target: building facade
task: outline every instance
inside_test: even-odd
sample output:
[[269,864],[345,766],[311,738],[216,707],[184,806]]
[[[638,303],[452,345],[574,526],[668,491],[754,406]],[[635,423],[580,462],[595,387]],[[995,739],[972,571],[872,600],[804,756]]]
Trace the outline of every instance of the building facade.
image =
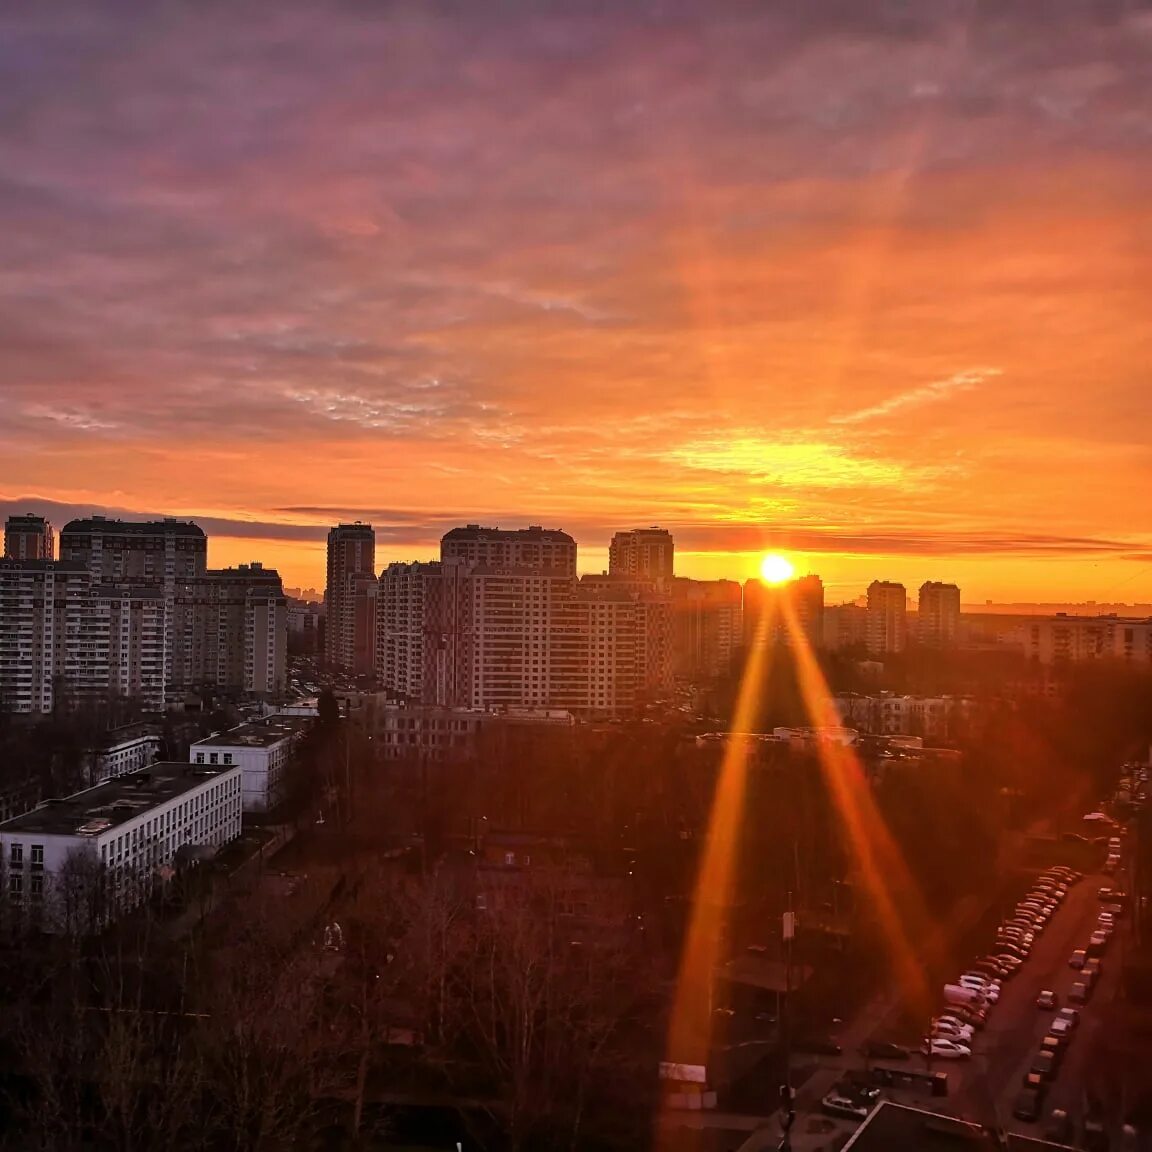
[[356,609],[357,589],[362,586],[355,578],[364,576],[375,578],[375,535],[371,524],[355,522],[335,526],[328,532],[327,553],[325,659],[331,666],[351,671],[356,667],[358,650],[363,656],[363,647],[357,648],[357,640],[365,626],[363,602],[359,621]]
[[82,563],[90,573],[93,583],[106,585],[124,582],[162,585],[183,578],[203,575],[207,568],[207,539],[202,529],[194,523],[168,518],[159,521],[131,522],[95,516],[68,522],[60,533],[60,556],[62,560]]
[[932,581],[924,583],[919,590],[917,628],[917,640],[922,645],[938,648],[952,648],[958,645],[960,637],[961,593],[957,585]]
[[86,777],[89,785],[94,785],[107,780],[142,770],[152,764],[160,755],[163,741],[159,730],[152,724],[140,723],[125,726],[108,732],[85,753]]
[[644,580],[664,589],[670,588],[674,577],[674,541],[671,533],[658,527],[615,532],[609,547],[609,574],[618,577]]
[[1111,616],[1072,616],[1061,613],[1050,617],[1036,617],[1024,622],[1022,629],[1024,649],[1030,659],[1043,665],[1058,665],[1090,661],[1111,660],[1127,664],[1152,665],[1152,619]]
[[51,523],[44,518],[30,514],[9,516],[5,524],[4,558],[16,560],[55,560],[55,535]]
[[310,718],[284,715],[273,715],[261,720],[245,724],[196,742],[189,747],[189,761],[196,766],[231,768],[237,765],[243,772],[242,809],[248,812],[266,812],[275,808],[284,798],[290,764],[296,749],[313,722]]
[[53,800],[0,824],[0,851],[9,906],[49,931],[91,932],[100,929],[142,902],[177,869],[181,850],[215,850],[241,835],[242,778],[240,768],[202,768],[183,763],[158,763],[142,772],[110,780],[61,800]]
[[873,581],[868,587],[867,600],[866,642],[870,654],[879,655],[902,652],[906,648],[907,636],[907,591],[903,584],[887,581]]
[[779,585],[769,585],[758,579],[751,579],[744,584],[742,621],[745,648],[750,649],[757,644],[794,644],[793,627],[798,628],[811,648],[822,648],[824,644],[824,587],[819,575],[807,575]]
[[576,580],[577,545],[574,539],[563,531],[534,526],[524,529],[508,530],[471,524],[464,527],[452,529],[442,537],[440,555],[441,561],[460,560],[470,567],[497,570],[511,569],[539,571]]
[[702,581],[678,578],[673,582],[671,599],[672,621],[672,664],[675,675],[686,680],[711,679],[727,672],[742,642],[742,590],[739,583],[730,580]]
[[826,607],[824,614],[824,629],[825,647],[834,651],[866,646],[868,631],[868,611],[863,605],[848,603]]

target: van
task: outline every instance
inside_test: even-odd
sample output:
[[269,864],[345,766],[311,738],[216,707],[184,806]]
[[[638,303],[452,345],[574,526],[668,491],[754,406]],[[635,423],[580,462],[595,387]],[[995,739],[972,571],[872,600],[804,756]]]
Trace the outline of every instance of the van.
[[971,988],[966,988],[959,985],[948,984],[943,987],[943,996],[945,1003],[980,1009],[986,1007],[986,998],[978,991]]

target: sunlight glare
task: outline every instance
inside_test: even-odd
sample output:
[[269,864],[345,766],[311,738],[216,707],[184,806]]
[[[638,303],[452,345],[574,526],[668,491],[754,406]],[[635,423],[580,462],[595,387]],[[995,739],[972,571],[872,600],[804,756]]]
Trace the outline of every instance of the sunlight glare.
[[792,579],[795,574],[795,568],[792,562],[786,557],[777,553],[768,553],[762,557],[760,565],[760,577],[766,584],[777,585],[785,583]]

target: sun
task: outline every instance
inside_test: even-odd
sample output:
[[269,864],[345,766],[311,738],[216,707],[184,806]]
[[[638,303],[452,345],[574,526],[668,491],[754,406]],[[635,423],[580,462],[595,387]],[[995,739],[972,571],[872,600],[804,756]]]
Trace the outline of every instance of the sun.
[[766,584],[775,585],[786,583],[794,577],[795,571],[793,563],[786,557],[777,553],[768,553],[763,556],[760,563],[760,577]]

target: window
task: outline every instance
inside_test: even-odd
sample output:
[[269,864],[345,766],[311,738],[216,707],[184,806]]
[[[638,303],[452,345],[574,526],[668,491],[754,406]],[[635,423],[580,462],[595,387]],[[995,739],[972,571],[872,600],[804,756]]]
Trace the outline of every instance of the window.
[[38,899],[42,898],[44,890],[44,875],[41,873],[35,873],[30,878],[30,894],[33,899]]
[[196,764],[202,764],[206,761],[203,753],[196,753]]
[[9,891],[12,896],[18,898],[23,894],[23,875],[15,874],[9,877]]
[[10,850],[10,864],[15,867],[22,867],[23,861],[23,845],[20,843],[12,843]]
[[231,765],[233,761],[233,755],[230,753],[223,753],[223,763],[226,765]]
[[505,865],[512,866],[516,865],[516,856],[514,852],[505,852],[504,857],[504,861]]
[[214,765],[218,764],[218,753],[210,753],[210,757],[209,760],[210,764]]
[[31,845],[31,862],[32,868],[43,868],[44,862],[44,845]]

